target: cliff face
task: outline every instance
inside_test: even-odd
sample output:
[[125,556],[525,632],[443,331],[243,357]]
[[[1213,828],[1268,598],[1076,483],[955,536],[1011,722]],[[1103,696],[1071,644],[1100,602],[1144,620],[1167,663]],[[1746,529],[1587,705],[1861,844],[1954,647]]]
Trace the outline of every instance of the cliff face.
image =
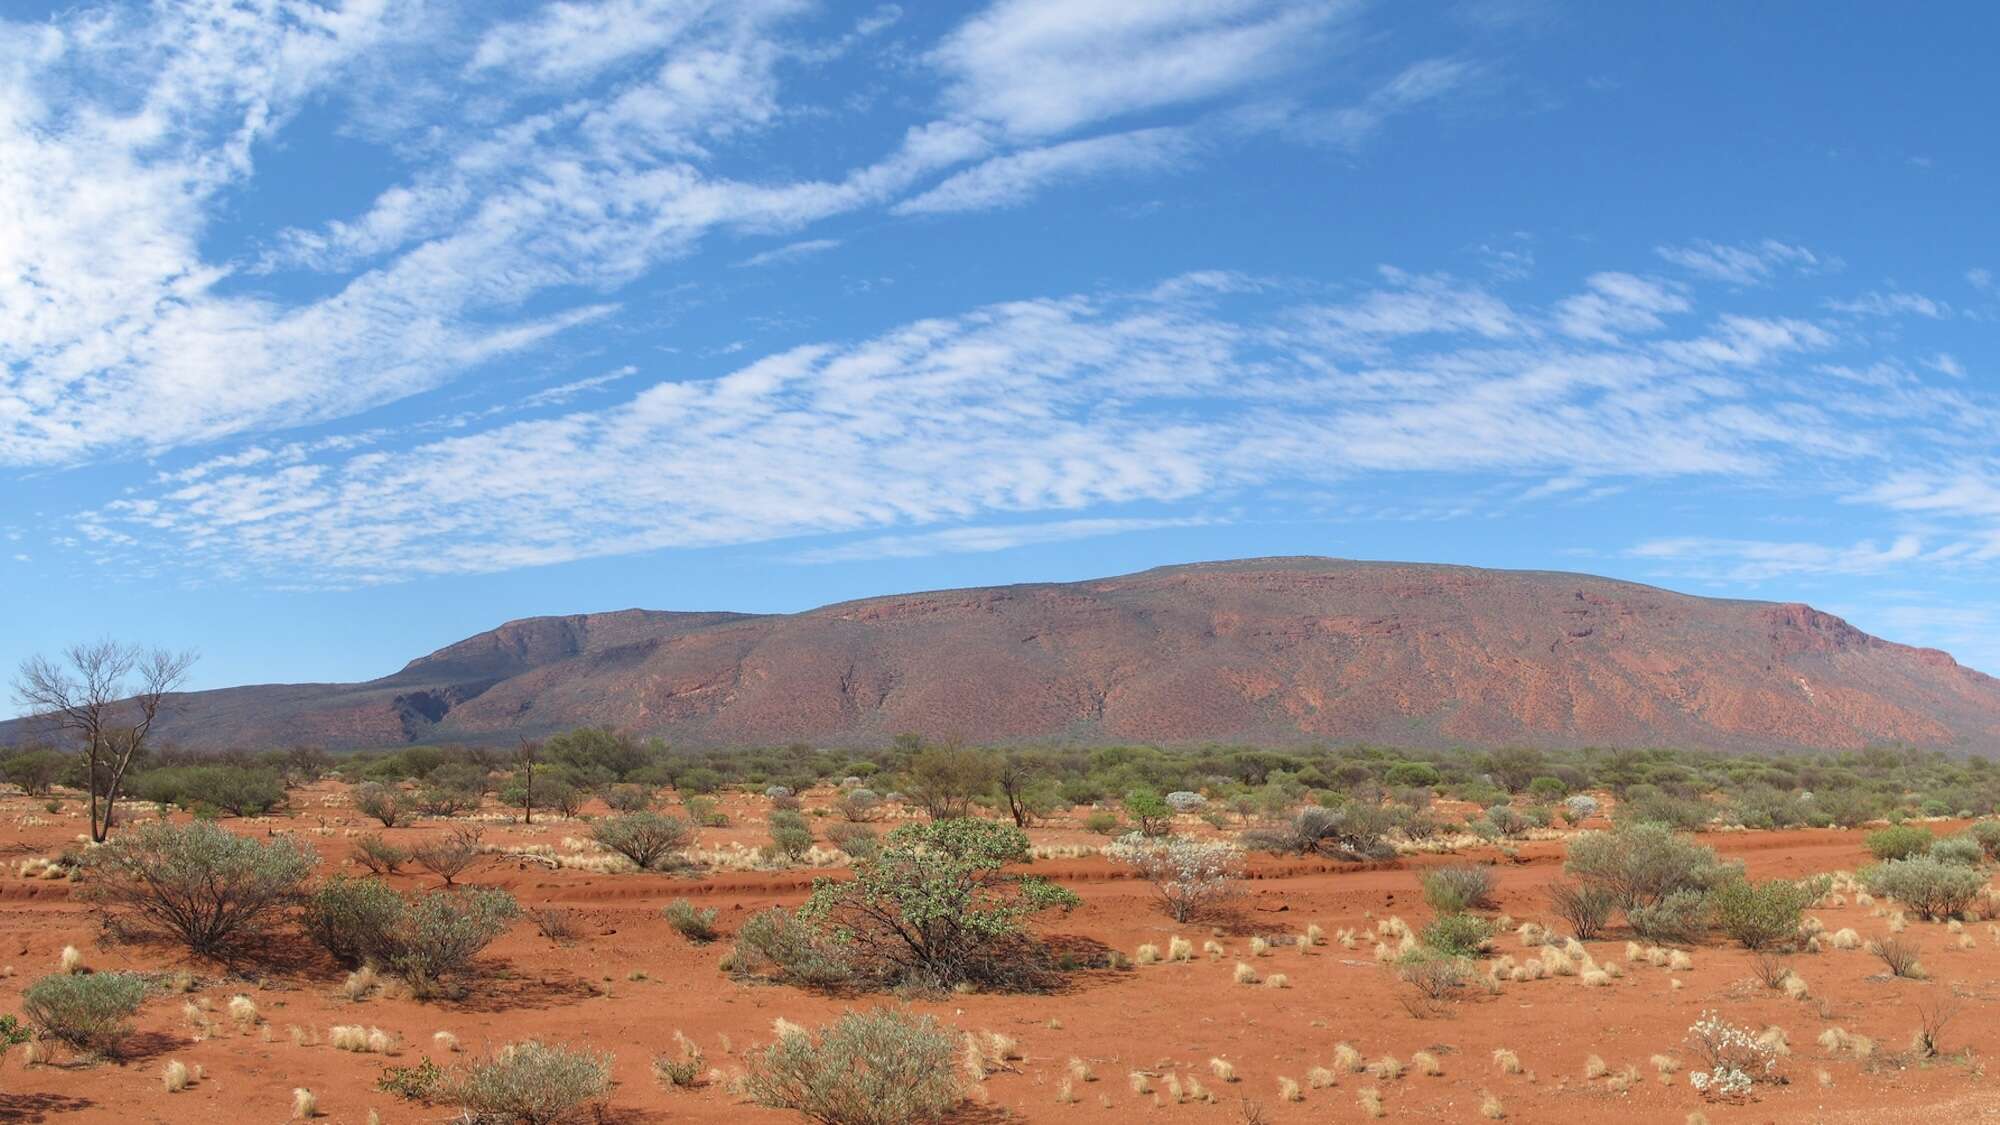
[[1805,605],[1706,599],[1586,575],[1302,558],[1182,565],[1104,580],[887,596],[786,615],[681,614],[635,611],[516,621],[413,661],[397,674],[364,684],[248,687],[193,694],[163,734],[187,745],[268,745],[307,741],[338,747],[418,741],[507,741],[601,723],[686,744],[867,743],[908,730],[974,742],[1073,739],[1161,742],[1371,742],[1395,745],[1556,745],[1857,748],[1881,742],[1980,749],[2000,745],[2000,681],[1959,666],[1947,654],[1885,642]]

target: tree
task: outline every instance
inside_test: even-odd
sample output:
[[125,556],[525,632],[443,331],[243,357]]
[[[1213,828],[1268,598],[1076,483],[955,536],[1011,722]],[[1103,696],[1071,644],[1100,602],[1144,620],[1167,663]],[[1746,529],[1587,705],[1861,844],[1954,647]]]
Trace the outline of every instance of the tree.
[[906,794],[935,821],[964,817],[970,814],[975,799],[989,793],[995,785],[998,769],[991,755],[970,748],[923,749],[910,760]]
[[1046,782],[1052,767],[1045,755],[1032,752],[1014,752],[1006,755],[999,763],[996,774],[998,788],[1017,827],[1025,828],[1040,815],[1046,813],[1050,800]]
[[1153,838],[1141,833],[1131,833],[1110,845],[1104,853],[1110,858],[1133,868],[1153,885],[1170,916],[1177,922],[1188,922],[1200,912],[1232,897],[1242,870],[1242,850],[1227,841],[1202,841],[1185,837]]
[[115,807],[128,769],[143,754],[157,718],[184,684],[197,656],[191,651],[148,650],[109,640],[70,646],[61,662],[37,655],[22,662],[15,684],[16,700],[29,714],[81,743],[90,792],[91,841],[105,842],[114,823]]
[[0,767],[0,772],[9,781],[20,786],[25,793],[34,796],[46,795],[54,782],[68,763],[67,757],[58,751],[47,749],[30,749],[6,760]]
[[519,801],[523,809],[523,824],[532,824],[532,813],[536,802],[535,773],[541,754],[541,744],[524,738],[515,752],[516,784]]

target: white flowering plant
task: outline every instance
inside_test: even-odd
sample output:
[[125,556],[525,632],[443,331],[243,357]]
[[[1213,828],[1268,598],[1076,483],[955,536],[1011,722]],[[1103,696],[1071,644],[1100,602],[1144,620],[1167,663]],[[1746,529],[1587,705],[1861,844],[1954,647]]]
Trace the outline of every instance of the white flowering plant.
[[1238,846],[1224,841],[1207,841],[1181,837],[1150,837],[1134,832],[1121,837],[1104,850],[1111,860],[1130,866],[1154,886],[1173,920],[1183,923],[1235,894],[1244,854]]
[[1777,1043],[1764,1040],[1748,1029],[1728,1023],[1713,1011],[1704,1011],[1688,1032],[1688,1042],[1705,1063],[1704,1067],[1690,1072],[1690,1082],[1696,1091],[1715,1100],[1736,1100],[1746,1097],[1757,1083],[1783,1083],[1779,1069],[1780,1052]]

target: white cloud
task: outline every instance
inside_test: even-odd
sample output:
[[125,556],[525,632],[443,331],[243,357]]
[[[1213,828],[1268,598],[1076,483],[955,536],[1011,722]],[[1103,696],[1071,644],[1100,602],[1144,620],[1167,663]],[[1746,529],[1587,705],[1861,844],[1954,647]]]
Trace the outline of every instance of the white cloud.
[[1657,282],[1628,274],[1607,272],[1594,275],[1587,280],[1588,292],[1563,300],[1557,307],[1558,328],[1566,334],[1580,339],[1609,342],[1628,334],[1658,331],[1665,326],[1660,314],[1686,312],[1692,305],[1685,296]]
[[1203,100],[1257,83],[1273,81],[1315,56],[1329,28],[1354,5],[1322,0],[1002,0],[952,33],[930,56],[948,79],[947,102],[962,114],[998,123],[1019,136],[1047,136],[1139,111]]
[[1884,546],[1870,539],[1846,546],[1829,546],[1817,543],[1693,537],[1656,539],[1639,544],[1627,552],[1631,557],[1675,563],[1677,573],[1744,582],[1755,582],[1798,575],[1875,574],[1915,562],[1923,556],[1922,541],[1915,535],[1903,535]]
[[1132,533],[1142,531],[1201,526],[1214,522],[1204,517],[1175,518],[1091,518],[1037,523],[953,528],[935,532],[874,537],[850,543],[804,551],[797,556],[798,562],[825,563],[894,558],[912,558],[955,553],[982,553],[1043,544]]
[[1806,274],[1839,268],[1838,259],[1825,259],[1806,248],[1769,239],[1754,244],[1734,246],[1701,240],[1685,247],[1661,246],[1656,248],[1656,254],[1672,263],[1708,279],[1746,286],[1763,284],[1784,270]]
[[1842,299],[1827,299],[1825,306],[1834,311],[1852,315],[1883,316],[1915,315],[1933,319],[1942,319],[1950,315],[1950,307],[1923,295],[1898,291],[1889,293],[1871,292],[1858,298]]
[[820,238],[794,242],[756,254],[737,263],[739,267],[752,268],[794,262],[831,251],[844,244],[842,240],[831,238]]
[[[1117,505],[1214,503],[1281,482],[1327,487],[1363,474],[1410,472],[1536,473],[1557,479],[1539,495],[1590,494],[1629,479],[1685,474],[1773,476],[1806,458],[1821,465],[1871,456],[1876,447],[1812,376],[1788,385],[1772,365],[1820,338],[1810,323],[1720,315],[1677,338],[1600,342],[1555,332],[1575,310],[1518,308],[1455,278],[1383,270],[1375,286],[1338,301],[1313,300],[1247,314],[1218,299],[1248,283],[1229,274],[1139,292],[1012,302],[914,323],[865,341],[807,346],[766,357],[719,378],[658,383],[617,404],[433,441],[341,451],[284,450],[190,473],[85,515],[84,533],[100,544],[130,537],[147,555],[178,557],[210,574],[270,573],[337,583],[484,571],[670,547],[740,544],[841,532],[931,546],[999,541],[972,534],[929,538],[940,525],[1118,519]],[[1660,303],[1662,293],[1599,274],[1589,291]],[[1939,431],[1980,424],[1940,402],[1920,422]]]
[[1390,119],[1456,92],[1478,73],[1478,68],[1467,60],[1451,58],[1431,58],[1412,64],[1374,91],[1361,103],[1345,108],[1299,113],[1286,127],[1313,140],[1354,149],[1378,132]]
[[1019,205],[1051,185],[1140,170],[1155,170],[1176,165],[1192,151],[1192,142],[1184,129],[1156,128],[1067,142],[998,156],[963,172],[956,173],[932,189],[891,208],[896,214],[928,214],[989,209]]

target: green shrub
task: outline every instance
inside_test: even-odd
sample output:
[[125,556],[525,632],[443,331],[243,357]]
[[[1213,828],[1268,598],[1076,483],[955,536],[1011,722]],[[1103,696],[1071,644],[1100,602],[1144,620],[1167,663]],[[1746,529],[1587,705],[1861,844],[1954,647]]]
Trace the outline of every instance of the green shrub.
[[1394,810],[1368,802],[1351,801],[1334,808],[1312,806],[1299,810],[1289,823],[1273,828],[1256,829],[1245,833],[1243,839],[1246,846],[1278,854],[1317,854],[1352,860],[1379,859],[1394,855],[1394,848],[1385,838],[1395,826],[1396,816]]
[[1604,886],[1571,883],[1558,878],[1550,884],[1547,893],[1552,911],[1569,923],[1577,940],[1593,940],[1604,931],[1612,914],[1619,908],[1619,899],[1616,893]]
[[407,905],[399,894],[378,878],[352,879],[340,874],[319,886],[307,899],[300,921],[308,937],[328,952],[338,962],[351,968],[369,963],[384,964],[394,952],[394,937]]
[[848,855],[852,860],[865,860],[879,855],[880,841],[874,829],[863,823],[838,822],[828,826],[825,833],[829,843]]
[[812,848],[814,840],[809,824],[800,812],[792,810],[780,810],[772,813],[768,819],[768,826],[771,842],[763,851],[767,859],[785,862],[797,862],[805,858]]
[[694,832],[689,822],[652,812],[635,812],[609,818],[592,828],[592,838],[601,845],[624,856],[642,869],[649,870],[659,867],[693,840]]
[[427,838],[410,849],[409,855],[413,862],[441,878],[445,887],[452,887],[457,877],[479,860],[483,853],[482,830],[472,827],[460,827],[442,835]]
[[198,956],[215,957],[263,935],[279,913],[302,898],[305,880],[319,857],[308,847],[287,836],[263,840],[236,835],[206,822],[183,825],[155,821],[139,826],[86,853],[87,897],[109,915],[168,932]]
[[131,781],[131,792],[142,799],[189,809],[206,807],[238,816],[257,816],[281,806],[286,802],[286,790],[275,771],[228,765],[202,765],[153,769],[137,776]]
[[415,803],[395,785],[368,781],[356,789],[353,799],[355,807],[366,816],[379,820],[386,828],[408,823],[415,811]]
[[457,1066],[441,1085],[440,1098],[462,1105],[469,1120],[527,1125],[551,1125],[578,1117],[585,1104],[603,1099],[610,1089],[612,1056],[559,1044],[548,1044],[532,1039],[505,1046],[487,1058]]
[[1900,860],[1927,854],[1935,841],[1933,834],[1925,828],[1912,825],[1902,825],[1889,827],[1869,834],[1864,841],[1866,847],[1875,858],[1885,861]]
[[1960,916],[1984,886],[1985,876],[1974,868],[1946,862],[1927,856],[1888,861],[1863,870],[1859,877],[1871,893],[1897,901],[1927,921]]
[[1691,945],[1701,942],[1708,934],[1711,916],[1707,891],[1689,889],[1676,891],[1651,904],[1628,908],[1626,914],[1628,923],[1639,936],[1649,941],[1666,944]]
[[1828,891],[1830,881],[1826,876],[1802,881],[1774,880],[1756,884],[1746,879],[1727,880],[1708,893],[1715,927],[1750,950],[1763,950],[1790,944],[1796,939],[1803,924],[1804,912]]
[[95,1054],[112,1054],[130,1031],[129,1021],[147,996],[148,987],[143,978],[131,973],[106,972],[78,974],[59,974],[43,977],[29,985],[22,995],[23,1012],[43,1037],[57,1041],[80,1051]]
[[1614,824],[1621,826],[1652,824],[1686,832],[1696,831],[1708,825],[1715,813],[1714,807],[1699,799],[1678,797],[1647,787],[1634,786],[1612,812]]
[[1654,905],[1681,891],[1703,891],[1729,875],[1730,869],[1719,862],[1713,850],[1656,822],[1622,823],[1609,832],[1583,832],[1570,841],[1564,871],[1584,884],[1605,888],[1628,913],[1635,908]]
[[1116,813],[1106,810],[1098,810],[1087,815],[1082,825],[1086,830],[1099,835],[1109,836],[1121,833],[1122,822]]
[[963,1098],[956,1037],[930,1018],[884,1008],[868,1012],[850,1012],[816,1035],[802,1032],[785,1035],[748,1058],[744,1089],[754,1103],[768,1108],[790,1110],[825,1125],[900,1125],[939,1120]]
[[700,827],[726,827],[729,822],[728,817],[720,811],[718,803],[713,797],[696,794],[691,794],[684,797],[682,803],[690,822]]
[[1880,816],[1881,800],[1873,794],[1859,788],[1844,788],[1814,793],[1812,805],[1827,816],[1835,826],[1853,828]]
[[478,953],[497,938],[521,912],[512,895],[491,888],[431,892],[407,904],[393,932],[385,966],[403,979],[418,999],[459,996],[466,991],[461,979],[469,971]]
[[1968,832],[1940,839],[1933,843],[1928,854],[1939,861],[1967,866],[1977,866],[1985,857],[1985,850],[1980,842]]
[[2000,820],[1982,820],[1970,825],[1969,833],[1981,846],[1988,858],[2000,857]]
[[386,1066],[376,1084],[376,1090],[407,1100],[427,1103],[434,1099],[447,1078],[444,1070],[431,1060],[425,1059],[413,1066]]
[[617,812],[634,813],[650,810],[656,795],[650,786],[635,783],[625,783],[607,786],[601,794],[608,807]]
[[1493,931],[1492,923],[1475,915],[1460,913],[1440,915],[1422,929],[1419,939],[1422,946],[1451,957],[1471,957],[1481,952],[1491,940]]
[[1426,902],[1440,914],[1452,914],[1474,909],[1492,909],[1495,904],[1493,896],[1498,880],[1490,867],[1467,865],[1454,865],[1427,870],[1419,876]]
[[377,875],[394,873],[411,858],[408,850],[390,842],[379,833],[372,833],[358,838],[355,842],[353,850],[354,859],[372,873]]
[[762,976],[808,988],[830,988],[847,983],[855,975],[842,948],[799,920],[791,911],[776,907],[751,915],[740,927],[728,962],[734,970],[754,976]]
[[819,879],[798,916],[803,923],[820,928],[847,951],[847,962],[861,975],[884,987],[910,986],[946,989],[961,985],[997,987],[1038,987],[1045,983],[1046,967],[1041,947],[1025,941],[1023,925],[1030,916],[1048,909],[1074,906],[1077,897],[1046,880],[1003,873],[1005,868],[1028,860],[1028,839],[1021,829],[987,820],[955,819],[900,826],[889,834],[878,857],[854,863],[852,879]]
[[698,908],[686,899],[674,899],[663,910],[663,916],[675,930],[687,938],[698,943],[708,943],[721,935],[714,925],[719,911],[715,908]]

